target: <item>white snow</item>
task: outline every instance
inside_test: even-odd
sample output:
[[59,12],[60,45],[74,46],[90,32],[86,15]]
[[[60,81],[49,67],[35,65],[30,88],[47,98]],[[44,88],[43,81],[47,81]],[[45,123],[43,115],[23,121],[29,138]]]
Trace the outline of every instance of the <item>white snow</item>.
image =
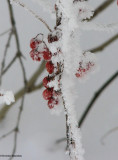
[[6,103],[6,105],[10,105],[11,103],[15,102],[15,100],[14,95],[12,91],[7,91],[1,90],[0,93],[0,104]]

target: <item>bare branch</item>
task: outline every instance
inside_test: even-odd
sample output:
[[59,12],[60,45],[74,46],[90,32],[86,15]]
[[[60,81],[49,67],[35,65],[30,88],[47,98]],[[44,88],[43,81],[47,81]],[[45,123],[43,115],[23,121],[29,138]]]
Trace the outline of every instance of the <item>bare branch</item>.
[[[28,82],[27,80],[27,93],[31,93],[32,91],[33,90],[33,91],[37,90],[37,87],[35,88],[34,85],[36,81],[44,70],[45,69],[45,65],[44,60],[42,63],[37,69],[34,73],[29,80]],[[3,119],[9,110],[13,105],[13,104],[9,106],[5,105],[0,109],[0,121]],[[24,87],[18,91],[15,95],[15,101],[17,102],[25,93],[25,87]],[[34,87],[35,89],[33,89]]]
[[96,17],[108,7],[114,2],[116,1],[114,0],[108,0],[104,1],[99,7],[97,7],[94,13],[94,16],[90,19],[94,19]]
[[118,127],[116,127],[110,130],[105,134],[104,135],[101,139],[101,143],[104,145],[105,144],[104,140],[111,134],[116,131],[118,131]]
[[12,29],[9,29],[0,34],[0,38],[1,37],[10,32]]
[[9,70],[7,69],[11,69],[10,68],[14,63],[17,58],[17,56],[16,54],[6,67],[3,71],[2,74],[3,75]]
[[96,53],[100,51],[102,51],[112,43],[116,40],[118,39],[118,34],[115,35],[100,45],[99,46],[89,50],[92,51],[90,52]]
[[[21,105],[19,109],[19,111],[17,121],[16,126],[14,130],[14,141],[13,150],[11,155],[14,155],[16,153],[17,145],[18,134],[19,130],[19,126],[21,118],[22,110],[23,112],[24,98],[26,97],[23,96],[22,98]],[[9,160],[12,160],[13,158],[14,157],[10,157]]]
[[2,75],[5,65],[6,58],[8,49],[10,45],[10,43],[13,33],[12,29],[11,31],[8,38],[5,48],[3,59],[1,65],[0,79],[0,84],[1,86],[2,76]]
[[0,140],[7,137],[8,136],[14,132],[14,129],[12,129],[12,130],[5,134],[0,137]]
[[100,87],[100,90],[99,88],[97,92],[96,90],[96,92],[90,101],[84,112],[81,117],[79,121],[78,126],[81,127],[85,120],[88,114],[92,108],[94,104],[98,98],[109,85],[116,79],[118,75],[118,71],[116,72]]
[[16,3],[25,9],[30,13],[36,18],[42,22],[51,33],[52,31],[47,23],[41,18],[32,10],[25,5],[25,4],[15,0],[12,1]]
[[9,9],[10,17],[10,19],[12,27],[16,42],[17,52],[17,56],[18,56],[22,71],[24,79],[25,86],[27,82],[27,81],[25,69],[24,65],[21,58],[22,54],[20,50],[20,46],[18,34],[17,29],[15,25],[15,20],[13,12],[13,9],[11,5],[9,0],[7,0]]

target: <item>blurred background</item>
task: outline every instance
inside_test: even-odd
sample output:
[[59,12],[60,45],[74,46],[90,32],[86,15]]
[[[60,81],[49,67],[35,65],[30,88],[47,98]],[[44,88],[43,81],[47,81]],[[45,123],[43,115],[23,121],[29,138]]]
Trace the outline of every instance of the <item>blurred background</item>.
[[[67,160],[70,158],[65,153],[66,141],[57,144],[56,141],[64,137],[66,130],[64,113],[61,113],[59,116],[51,115],[46,103],[42,96],[43,87],[26,95],[19,128],[16,154],[22,155],[22,158],[18,158],[16,159],[29,160]],[[117,129],[111,134],[104,139],[104,145],[101,141],[102,137],[111,129],[118,127],[118,79],[116,78],[104,91],[99,97],[93,106],[81,128],[83,146],[85,150],[85,160],[118,160],[118,131]],[[88,80],[83,83],[77,82],[76,86],[77,88],[78,98],[76,104],[76,109],[78,121],[91,99],[98,90],[118,69],[118,44],[117,37],[115,41],[107,46],[102,51],[96,52],[97,62],[100,70],[94,74],[90,75]],[[39,33],[48,34],[47,28],[39,21],[24,9],[17,5],[13,5],[14,15],[20,43],[20,48],[26,59],[22,59],[25,67],[27,79],[29,80],[35,71],[39,68],[40,62],[33,62],[29,55],[30,49],[29,45],[30,39],[34,37]],[[2,77],[1,89],[11,90],[15,93],[19,91],[24,85],[21,67],[17,58],[12,66]],[[102,44],[113,36],[118,34],[118,31],[112,33],[91,31],[82,32],[81,39],[81,47],[85,50],[94,48]],[[16,123],[21,102],[20,98],[9,110],[4,119],[0,120],[0,136],[1,136],[13,129]],[[92,21],[107,24],[115,22],[118,22],[118,7],[116,1],[112,3],[102,12],[97,15]],[[0,0],[0,34],[11,28],[9,9],[7,0]],[[23,2],[37,14],[45,20],[52,29],[55,24],[55,19],[51,17],[49,13],[47,12],[34,1],[24,0]],[[14,132],[5,138],[0,140],[0,155],[6,155],[12,153],[14,142]],[[6,59],[6,67],[16,54],[16,44],[14,36],[12,36]],[[10,32],[0,37],[0,64],[2,61],[6,44]],[[103,0],[96,1],[92,0],[89,0],[89,4],[96,8],[103,3]],[[47,73],[44,69],[42,74],[38,78],[36,84],[39,84]],[[1,160],[9,158],[0,157]],[[51,5],[55,4],[53,0]],[[0,107],[2,109],[2,104]]]

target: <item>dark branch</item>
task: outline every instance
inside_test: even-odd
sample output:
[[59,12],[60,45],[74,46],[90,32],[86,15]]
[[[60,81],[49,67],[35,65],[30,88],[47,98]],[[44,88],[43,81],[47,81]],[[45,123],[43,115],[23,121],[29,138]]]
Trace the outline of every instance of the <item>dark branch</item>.
[[78,126],[81,127],[85,120],[88,114],[92,108],[94,104],[98,98],[109,85],[116,79],[118,75],[118,71],[112,75],[100,88],[95,94],[89,103],[81,117],[79,121]]
[[115,35],[100,45],[99,46],[89,50],[92,52],[95,53],[101,51],[102,51],[112,43],[116,40],[118,39],[118,34]]
[[36,18],[42,22],[51,33],[52,31],[48,24],[41,18],[37,15],[36,15],[34,11],[29,8],[24,4],[15,0],[13,0],[13,1],[25,9],[30,13]]
[[12,29],[11,32],[10,31],[9,35],[5,48],[3,59],[1,65],[0,79],[0,84],[1,86],[2,79],[2,75],[5,65],[7,55],[8,49],[10,45],[11,40],[13,33]]
[[3,71],[2,74],[3,75],[7,72],[8,68],[9,70],[10,68],[13,64],[17,58],[17,56],[16,54],[6,67]]
[[116,1],[114,0],[106,0],[106,1],[101,4],[101,5],[97,7],[94,13],[94,16],[90,19],[94,19],[96,17],[108,7],[114,2]]
[[[17,147],[17,138],[18,140],[17,136],[18,138],[19,126],[21,118],[22,110],[23,112],[24,98],[25,98],[23,95],[21,102],[21,106],[20,106],[17,120],[15,129],[14,130],[14,141],[13,150],[11,155],[15,155]],[[10,157],[9,160],[12,160],[13,158],[14,157]]]
[[27,82],[27,81],[25,69],[24,65],[21,58],[22,56],[22,54],[20,48],[20,44],[17,30],[15,23],[15,20],[13,10],[12,5],[11,5],[9,0],[7,0],[9,9],[10,17],[10,19],[12,27],[13,32],[15,37],[17,50],[17,54],[21,67],[24,79],[25,86]]
[[13,29],[9,29],[0,34],[0,37],[3,36],[11,31]]
[[11,135],[14,131],[14,129],[12,129],[12,130],[5,134],[0,137],[0,140],[7,137],[7,136]]

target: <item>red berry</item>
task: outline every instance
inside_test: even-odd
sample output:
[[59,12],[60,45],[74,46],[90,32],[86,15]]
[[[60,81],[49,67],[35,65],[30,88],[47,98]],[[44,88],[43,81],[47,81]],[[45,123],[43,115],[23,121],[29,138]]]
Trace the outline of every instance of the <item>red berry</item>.
[[86,68],[85,70],[83,67],[82,72],[86,72]]
[[78,77],[79,79],[80,75],[79,73],[74,74],[77,76],[75,77]]
[[48,102],[48,106],[50,109],[54,108],[54,106],[58,104],[58,99],[55,99],[51,97]]
[[48,85],[46,85],[50,82],[50,78],[49,77],[45,77],[43,80],[43,86],[47,88],[48,88]]
[[45,60],[50,60],[52,56],[51,52],[47,49],[45,49],[47,50],[42,52],[43,54],[44,61]]
[[79,66],[80,66],[78,70],[76,71],[79,71],[75,74],[76,76],[76,77],[80,78],[78,77],[83,77],[90,69],[91,71],[91,69],[95,64],[92,62],[87,62],[84,68],[83,67],[83,63],[81,62],[80,61]]
[[35,61],[41,61],[40,53],[34,50],[31,50],[30,54],[31,58]]
[[52,62],[50,61],[49,60],[46,64],[46,68],[50,75],[51,74],[52,74],[54,70],[54,66]]
[[53,95],[53,88],[47,88],[49,89],[45,89],[43,92],[43,96],[45,100],[49,100]]
[[36,38],[32,38],[30,42],[30,47],[33,49],[37,48],[37,47],[39,43]]

